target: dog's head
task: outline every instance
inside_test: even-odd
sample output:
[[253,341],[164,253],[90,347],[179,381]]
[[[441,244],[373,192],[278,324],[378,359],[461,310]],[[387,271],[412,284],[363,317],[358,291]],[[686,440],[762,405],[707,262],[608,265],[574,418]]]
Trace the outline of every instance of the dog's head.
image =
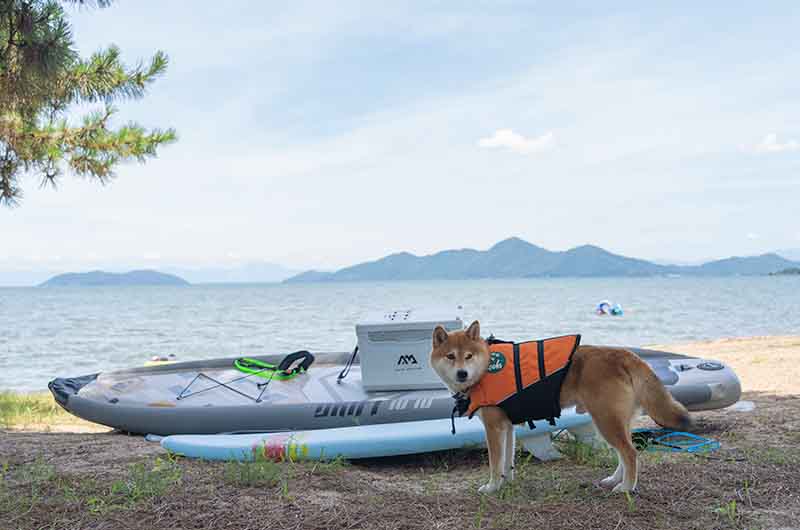
[[441,326],[437,326],[433,333],[432,350],[430,356],[430,365],[452,392],[465,392],[479,381],[487,371],[490,355],[487,344],[480,336],[480,325],[478,321],[474,321],[466,331],[458,331],[449,333]]

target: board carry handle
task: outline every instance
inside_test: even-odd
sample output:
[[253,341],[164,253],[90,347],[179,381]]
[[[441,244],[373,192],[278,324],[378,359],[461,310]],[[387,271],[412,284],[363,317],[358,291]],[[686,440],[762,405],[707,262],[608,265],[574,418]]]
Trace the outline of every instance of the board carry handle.
[[[308,370],[316,358],[311,353],[305,350],[301,350],[288,355],[284,358],[278,366],[278,370],[286,375],[293,375],[302,373]],[[290,369],[291,366],[297,361],[302,359],[302,361],[296,366]]]
[[[307,351],[303,350],[287,355],[278,366],[256,359],[244,357],[235,360],[234,365],[237,369],[250,375],[255,375],[270,380],[274,379],[284,381],[289,380],[303,373],[310,367],[314,360],[314,356]],[[299,360],[303,361],[293,368],[291,366]]]

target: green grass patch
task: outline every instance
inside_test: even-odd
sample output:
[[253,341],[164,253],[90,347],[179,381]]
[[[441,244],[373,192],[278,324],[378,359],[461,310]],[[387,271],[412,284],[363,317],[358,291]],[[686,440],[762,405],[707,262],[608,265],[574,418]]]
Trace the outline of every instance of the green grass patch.
[[22,393],[3,391],[0,394],[0,428],[8,428],[29,425],[63,423],[73,423],[81,421],[64,410],[57,404],[49,393]]
[[730,525],[735,526],[741,516],[741,514],[736,500],[729,500],[731,501],[724,502],[714,509],[714,512],[720,516],[723,520],[727,521]]
[[605,445],[597,446],[585,443],[573,438],[556,438],[553,443],[559,451],[573,462],[580,465],[586,465],[596,468],[612,468],[616,466],[617,460],[615,452],[609,447]]
[[631,493],[626,491],[624,494],[626,499],[627,507],[629,513],[632,513],[637,511],[636,504],[634,498],[631,494]]
[[313,463],[311,467],[310,474],[325,475],[334,475],[342,472],[349,466],[349,462],[345,459],[337,456],[337,457],[331,460],[321,460]]
[[13,507],[13,496],[9,485],[11,478],[10,464],[4,461],[0,466],[0,514],[9,513]]
[[747,461],[763,464],[782,466],[796,466],[800,465],[800,452],[793,447],[775,447],[749,448],[743,452]]
[[487,506],[486,507],[487,501],[486,496],[482,495],[479,498],[479,505],[475,515],[474,520],[473,527],[479,530],[483,528],[485,514]]
[[279,484],[286,473],[286,469],[291,464],[285,463],[278,463],[268,459],[258,454],[254,461],[234,461],[226,462],[224,469],[224,478],[226,482],[239,486],[260,487],[270,487]]
[[162,496],[169,489],[182,481],[183,471],[179,464],[171,457],[157,459],[149,466],[144,463],[137,463],[130,466],[126,478],[114,481],[111,486],[111,495],[122,499],[129,504],[134,504],[142,500]]
[[[515,475],[514,480],[506,483],[499,493],[497,497],[505,502],[527,504],[533,501],[538,502],[562,502],[566,499],[573,501],[585,498],[587,494],[587,482],[577,473],[573,472],[575,468],[566,462],[556,463],[556,462],[541,464],[530,453],[519,447],[515,463]],[[480,477],[484,482],[486,477]]]
[[167,456],[166,458],[157,458],[152,462],[148,463],[138,462],[130,465],[125,476],[112,482],[109,488],[90,494],[79,495],[74,489],[62,488],[62,492],[67,498],[82,499],[90,511],[97,513],[105,513],[116,509],[130,508],[142,502],[164,496],[167,492],[182,483],[183,477],[183,470],[174,457]]
[[17,466],[12,466],[7,463],[0,464],[0,516],[10,517],[12,521],[28,512],[45,498],[45,490],[56,475],[54,467],[39,457],[33,462]]

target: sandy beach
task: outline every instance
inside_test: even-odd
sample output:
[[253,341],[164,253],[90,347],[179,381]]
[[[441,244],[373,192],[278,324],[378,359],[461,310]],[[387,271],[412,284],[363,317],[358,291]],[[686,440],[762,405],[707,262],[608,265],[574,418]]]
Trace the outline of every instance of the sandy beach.
[[662,349],[684,353],[699,357],[707,357],[723,361],[734,369],[739,377],[744,392],[755,392],[772,393],[776,395],[800,395],[800,336],[769,336],[767,337],[731,338],[708,341],[662,345],[653,345],[653,349]]
[[[510,528],[518,526],[556,528],[749,528],[800,529],[800,335],[724,339],[654,347],[722,361],[732,366],[742,380],[743,401],[754,403],[754,409],[740,405],[725,410],[695,413],[696,432],[720,440],[723,448],[707,457],[644,452],[639,492],[630,500],[601,491],[594,485],[612,463],[605,455],[591,457],[571,455],[557,462],[535,463],[523,459],[517,482],[498,497],[480,498],[474,491],[487,471],[484,451],[460,451],[323,466],[311,464],[276,464],[277,480],[255,483],[229,479],[239,472],[229,465],[166,459],[160,447],[139,437],[112,433],[105,427],[69,420],[7,428],[0,436],[0,462],[4,475],[0,498],[0,519],[11,522],[2,529],[75,528],[311,528]],[[122,495],[115,484],[129,483],[137,465],[157,476],[165,469],[171,469],[170,482],[152,495]],[[47,469],[48,481],[37,485],[30,467]],[[35,499],[25,496],[36,489]]]

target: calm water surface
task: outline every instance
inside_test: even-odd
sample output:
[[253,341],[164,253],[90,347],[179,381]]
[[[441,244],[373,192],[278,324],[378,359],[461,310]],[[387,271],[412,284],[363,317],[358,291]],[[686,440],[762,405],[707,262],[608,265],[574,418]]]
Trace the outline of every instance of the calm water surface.
[[[49,379],[140,365],[152,355],[174,353],[182,360],[303,350],[338,351],[351,350],[355,342],[354,322],[375,311],[431,306],[461,306],[465,320],[480,319],[485,333],[508,339],[527,339],[574,332],[583,334],[583,342],[638,346],[647,344],[735,336],[800,334],[800,277],[735,277],[731,278],[551,279],[406,282],[290,285],[203,285],[187,287],[0,288],[0,390],[44,390]],[[624,305],[624,317],[599,317],[592,313],[597,302],[606,298]]]

